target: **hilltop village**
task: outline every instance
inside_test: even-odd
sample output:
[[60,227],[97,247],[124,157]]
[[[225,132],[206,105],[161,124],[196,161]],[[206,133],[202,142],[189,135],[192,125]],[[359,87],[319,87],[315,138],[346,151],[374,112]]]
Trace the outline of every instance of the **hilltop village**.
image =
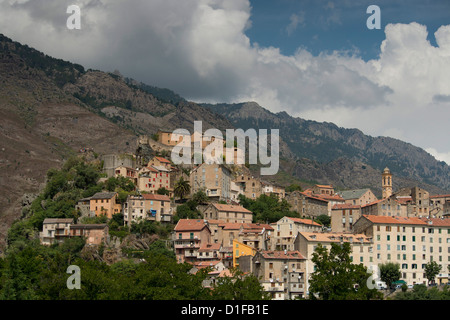
[[[436,277],[436,284],[448,283],[448,267],[450,263],[450,194],[434,195],[417,186],[397,190],[393,189],[394,174],[387,168],[380,174],[381,198],[377,198],[373,190],[367,189],[336,191],[332,185],[314,185],[304,191],[299,188],[288,188],[252,175],[245,165],[234,165],[207,163],[183,167],[173,164],[170,158],[170,150],[175,144],[170,132],[160,131],[152,138],[141,137],[139,146],[147,146],[156,152],[147,159],[141,154],[124,156],[108,155],[103,157],[105,178],[118,177],[129,179],[134,185],[135,193],[127,197],[123,203],[119,203],[117,192],[102,191],[79,201],[76,208],[82,217],[104,217],[111,219],[118,214],[122,214],[125,225],[145,220],[173,225],[173,232],[167,246],[174,252],[179,263],[188,263],[192,265],[192,273],[204,268],[210,268],[208,280],[203,284],[210,287],[218,278],[229,275],[232,268],[256,275],[264,289],[271,294],[272,299],[281,300],[307,296],[310,276],[315,269],[312,256],[318,244],[328,248],[334,243],[350,243],[352,263],[362,264],[369,269],[388,261],[400,264],[401,280],[408,285],[428,284],[424,269],[427,262],[434,261],[441,265],[441,272]],[[72,236],[84,236],[88,244],[94,246],[110,241],[108,224],[81,224],[69,219],[46,218],[39,238],[42,244],[49,245]],[[296,214],[269,221],[259,218],[241,202],[251,199],[255,201],[263,196],[274,198]],[[203,199],[196,208],[201,214],[201,218],[191,219],[177,217],[177,209],[188,200],[201,194]],[[243,152],[235,147],[230,149],[235,157],[241,157]],[[178,142],[183,138],[178,137],[174,140]]]

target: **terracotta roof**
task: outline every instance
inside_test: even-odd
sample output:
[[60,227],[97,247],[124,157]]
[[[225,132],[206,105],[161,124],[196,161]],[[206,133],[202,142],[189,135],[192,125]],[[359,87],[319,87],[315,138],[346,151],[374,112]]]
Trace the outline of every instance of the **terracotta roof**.
[[309,198],[310,198],[321,201],[326,202],[327,202],[329,201],[325,199],[317,196],[318,195],[314,195],[310,193],[304,192],[298,192],[305,196]]
[[205,244],[200,247],[199,252],[213,251],[217,251],[220,250],[221,246],[221,243],[214,243],[212,244]]
[[170,161],[162,157],[156,157],[154,158],[161,162],[168,163],[170,164]]
[[429,197],[431,198],[450,198],[450,194],[445,194],[447,195],[435,195]]
[[310,225],[321,226],[321,225],[317,223],[310,219],[305,219],[289,217],[285,217],[297,223],[305,224]]
[[428,224],[427,225],[443,227],[450,227],[450,218],[418,218],[423,221]]
[[170,199],[167,195],[151,194],[142,194],[142,197],[146,200],[151,200],[166,201],[170,201]]
[[239,230],[243,224],[244,223],[222,223],[218,225],[221,227],[223,227],[223,230]]
[[232,205],[224,204],[213,203],[212,205],[219,211],[232,212],[253,213],[252,212],[241,206]]
[[363,217],[375,224],[405,224],[422,225],[426,225],[426,222],[425,222],[419,218],[414,217],[410,217],[388,216],[365,215],[364,215],[363,216]]
[[201,219],[180,219],[174,229],[176,231],[200,231],[207,227],[206,223]]
[[262,256],[266,259],[286,259],[291,260],[295,259],[295,260],[299,259],[306,260],[306,258],[298,251],[261,251]]
[[298,232],[309,241],[326,242],[341,242],[341,236],[343,242],[361,242],[361,238],[366,244],[371,242],[370,238],[363,234],[338,233],[331,233],[311,232]]

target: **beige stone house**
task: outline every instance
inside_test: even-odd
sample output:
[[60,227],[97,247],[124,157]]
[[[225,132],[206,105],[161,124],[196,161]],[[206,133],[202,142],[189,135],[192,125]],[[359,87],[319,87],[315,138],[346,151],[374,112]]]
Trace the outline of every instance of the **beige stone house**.
[[319,224],[310,219],[305,219],[290,217],[283,217],[272,225],[274,229],[273,235],[271,239],[272,245],[273,250],[294,250],[294,241],[298,233],[305,231],[307,232],[322,231],[322,225]]
[[355,205],[348,203],[345,204],[338,204],[334,205],[332,209],[331,220],[331,230],[334,232],[353,232],[353,224],[360,218],[361,214],[361,205]]
[[170,198],[166,195],[153,194],[133,195],[129,195],[123,209],[124,220],[127,225],[131,225],[132,222],[136,222],[140,220],[148,220],[162,222],[171,222],[173,214],[172,211]]
[[374,263],[374,249],[372,240],[370,236],[360,233],[348,234],[350,233],[339,233],[329,232],[325,233],[315,232],[299,232],[294,242],[294,248],[300,252],[306,259],[305,276],[305,284],[306,288],[309,288],[309,279],[311,274],[315,271],[315,267],[312,261],[313,254],[318,245],[320,244],[329,250],[333,244],[350,243],[351,247],[351,258],[354,264],[362,264],[368,268]]
[[70,226],[70,234],[72,237],[76,236],[85,237],[87,245],[99,245],[103,243],[109,243],[109,228],[107,224],[74,224]]
[[301,217],[317,217],[321,215],[328,215],[328,211],[329,201],[324,199],[320,197],[314,196],[310,194],[296,190],[286,195],[286,200],[291,206],[291,210],[295,211],[299,213]]
[[244,223],[252,223],[253,213],[245,208],[241,206],[237,205],[221,204],[217,203],[210,203],[203,213],[204,217],[207,220],[211,219],[214,220],[221,220],[225,222]]
[[239,185],[242,190],[245,197],[255,200],[256,199],[262,194],[263,190],[261,181],[259,179],[247,174],[243,174],[241,175],[236,177],[233,181],[238,185]]
[[361,189],[347,190],[338,192],[338,193],[344,200],[346,204],[354,205],[358,205],[360,206],[368,204],[378,200],[374,193],[373,193],[371,189],[367,188],[363,189]]
[[211,164],[204,163],[191,170],[190,176],[191,194],[194,194],[202,189],[212,201],[217,201],[221,200],[228,201],[232,199],[231,188],[232,174],[230,169],[227,165],[213,163]]
[[252,272],[258,278],[265,291],[270,293],[273,300],[283,300],[294,299],[297,297],[305,297],[306,291],[305,283],[306,275],[305,269],[306,265],[306,258],[298,251],[266,251],[260,250],[253,256],[244,256],[239,258],[239,268],[245,272]]
[[43,222],[43,229],[40,233],[40,240],[41,244],[48,245],[64,241],[66,238],[70,237],[70,225],[73,224],[73,219],[59,218],[46,218]]

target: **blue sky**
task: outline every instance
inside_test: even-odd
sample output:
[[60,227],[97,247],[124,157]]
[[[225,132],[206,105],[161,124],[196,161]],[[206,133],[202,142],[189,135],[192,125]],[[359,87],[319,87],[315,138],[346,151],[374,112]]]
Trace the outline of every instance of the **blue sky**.
[[[291,55],[301,46],[316,55],[334,50],[355,52],[355,48],[359,55],[365,60],[377,58],[380,52],[380,44],[385,39],[384,30],[385,25],[389,23],[407,23],[416,22],[427,26],[429,33],[429,41],[434,45],[436,44],[433,34],[439,27],[450,22],[450,0],[435,0],[381,1],[367,0],[349,1],[337,0],[333,1],[321,0],[312,1],[308,0],[299,1],[291,0],[251,0],[251,28],[247,29],[246,33],[252,42],[257,43],[262,46],[274,46],[280,48],[282,54]],[[379,5],[381,12],[381,29],[369,30],[366,26],[366,22],[370,15],[365,12],[370,5]],[[293,23],[289,29],[290,21],[298,21],[297,24]]]

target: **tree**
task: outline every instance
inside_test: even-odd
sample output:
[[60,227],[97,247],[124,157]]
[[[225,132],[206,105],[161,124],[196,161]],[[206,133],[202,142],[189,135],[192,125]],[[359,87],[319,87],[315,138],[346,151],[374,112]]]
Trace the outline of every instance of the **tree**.
[[438,275],[442,268],[441,264],[440,266],[436,261],[430,261],[430,262],[426,264],[424,270],[425,276],[428,280],[428,284],[436,282],[435,281],[435,277]]
[[189,181],[183,179],[185,178],[181,177],[180,178],[175,184],[174,189],[174,193],[176,197],[177,195],[180,199],[181,201],[184,197],[184,196],[190,193],[191,187]]
[[380,275],[380,279],[385,282],[388,287],[391,287],[393,283],[399,280],[401,276],[400,266],[398,263],[388,262],[387,263],[379,265]]
[[317,222],[322,225],[326,227],[330,227],[331,219],[331,217],[325,214],[324,214],[322,215],[321,215],[316,218],[316,222]]
[[192,197],[192,201],[194,201],[198,204],[206,204],[208,203],[210,199],[209,198],[203,190],[199,190],[199,191],[195,193]]
[[217,283],[215,284],[211,293],[213,299],[218,300],[270,300],[270,294],[264,291],[264,289],[254,275],[244,275],[243,272],[235,268],[230,270],[231,272],[231,276],[222,277],[218,279]]
[[315,299],[320,298],[324,300],[356,300],[381,299],[381,294],[375,289],[369,289],[367,285],[367,280],[370,276],[366,268],[361,264],[353,264],[350,257],[351,248],[349,243],[337,244],[333,243],[330,250],[319,244],[313,254],[312,261],[315,265],[315,271],[312,273],[310,283],[310,298]]
[[285,188],[285,191],[289,193],[290,192],[297,191],[295,190],[302,191],[302,187],[298,184],[294,184],[296,183],[292,184]]
[[169,195],[170,193],[171,192],[164,187],[160,187],[156,192],[157,194],[162,195]]

